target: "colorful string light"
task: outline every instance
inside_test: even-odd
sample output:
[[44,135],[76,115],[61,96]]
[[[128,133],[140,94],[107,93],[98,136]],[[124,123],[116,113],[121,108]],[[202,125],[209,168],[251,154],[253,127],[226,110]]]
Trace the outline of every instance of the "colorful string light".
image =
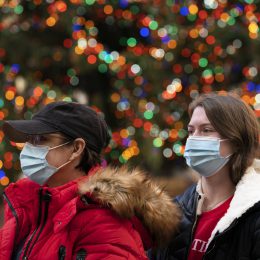
[[[108,160],[125,163],[134,158],[144,158],[146,153],[144,142],[150,149],[150,162],[156,168],[161,163],[156,157],[171,160],[183,155],[185,139],[187,135],[185,128],[187,121],[187,104],[201,93],[216,90],[226,91],[232,88],[236,88],[245,102],[253,107],[257,116],[260,117],[260,84],[259,65],[254,57],[248,63],[242,60],[245,51],[257,50],[259,46],[259,27],[260,17],[259,0],[248,0],[231,3],[227,1],[204,1],[202,5],[194,2],[168,1],[153,1],[153,4],[140,1],[131,1],[123,0],[113,4],[103,0],[94,0],[46,1],[36,0],[25,3],[18,1],[8,1],[2,0],[0,4],[1,9],[0,32],[15,34],[32,31],[42,33],[49,31],[55,32],[66,28],[63,39],[52,50],[51,54],[37,60],[38,51],[32,61],[38,63],[36,70],[29,74],[27,65],[23,64],[1,62],[1,59],[9,57],[9,52],[14,50],[14,46],[10,49],[0,46],[0,76],[3,84],[0,100],[0,120],[17,117],[29,119],[35,111],[44,104],[59,100],[81,99],[77,88],[85,71],[95,71],[101,74],[109,75],[111,89],[107,99],[114,111],[114,117],[124,123],[122,127],[115,126],[112,130],[112,140],[106,151]],[[21,148],[20,144],[12,144],[14,148],[10,155],[7,142],[0,131],[1,142],[0,150],[3,154],[0,161],[0,183],[5,186],[10,182],[5,173],[15,170],[19,170],[18,155]],[[45,74],[51,66],[62,66],[68,62],[72,65],[59,75],[59,79],[67,88],[59,88],[55,78]],[[123,34],[114,38],[116,48],[112,48],[102,37],[102,26],[106,28],[116,28]],[[29,19],[18,19],[25,16],[29,9],[34,15]],[[231,81],[236,75],[240,75],[237,81]],[[87,102],[88,98],[84,96],[83,102]],[[252,53],[252,57],[259,53]]]

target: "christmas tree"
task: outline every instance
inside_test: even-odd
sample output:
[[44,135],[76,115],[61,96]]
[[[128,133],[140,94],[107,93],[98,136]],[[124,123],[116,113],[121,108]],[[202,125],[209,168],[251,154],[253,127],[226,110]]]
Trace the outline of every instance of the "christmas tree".
[[[107,162],[140,164],[155,174],[168,173],[168,166],[181,167],[185,165],[182,156],[187,135],[186,126],[188,121],[187,108],[189,103],[201,93],[233,90],[240,94],[242,99],[253,107],[257,116],[260,116],[259,52],[260,42],[259,33],[260,11],[260,0],[233,1],[221,0],[187,1],[160,0],[148,1],[122,0],[118,1],[88,0],[52,1],[54,0],[12,1],[0,0],[0,121],[11,119],[28,119],[43,105],[56,100],[73,100],[89,105],[104,115],[111,128],[113,138],[105,152]],[[10,143],[0,131],[1,142],[0,147],[0,181],[3,186],[16,179],[20,171],[19,160],[19,151],[21,144]]]

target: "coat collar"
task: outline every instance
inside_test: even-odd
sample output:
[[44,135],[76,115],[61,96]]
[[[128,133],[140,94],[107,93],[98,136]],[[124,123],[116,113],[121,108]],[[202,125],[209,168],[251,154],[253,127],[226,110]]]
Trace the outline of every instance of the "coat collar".
[[[91,174],[55,188],[50,188],[46,186],[42,187],[44,191],[47,190],[52,194],[52,199],[49,208],[53,215],[53,220],[56,224],[62,221],[65,226],[82,206],[82,197],[86,196],[100,206],[109,208],[122,218],[131,220],[136,229],[140,232],[142,237],[148,237],[151,234],[153,242],[157,245],[164,245],[171,239],[172,235],[177,228],[180,218],[180,212],[178,207],[173,203],[171,198],[143,172],[137,169],[131,171],[126,167],[116,168],[109,167],[96,169]],[[25,178],[11,185],[6,190],[15,208],[24,207],[34,214],[38,208],[38,193],[41,186]],[[63,226],[54,225],[55,233]],[[145,232],[147,228],[149,235]],[[143,229],[142,224],[146,229]]]
[[80,184],[79,189],[80,194],[89,197],[96,202],[111,209],[118,215],[123,218],[131,219],[136,215],[152,236],[154,242],[158,245],[165,245],[171,238],[179,223],[180,215],[179,208],[173,203],[171,198],[164,192],[162,188],[155,184],[145,173],[138,169],[130,170],[126,167],[116,168],[108,167],[105,169],[101,169],[95,174],[91,176]]
[[216,234],[224,231],[231,225],[233,221],[239,218],[257,203],[260,201],[260,160],[255,159],[255,160],[252,166],[248,168],[246,172],[241,179],[237,185],[235,191],[234,196],[226,213],[219,221],[214,229],[208,242],[208,246]]

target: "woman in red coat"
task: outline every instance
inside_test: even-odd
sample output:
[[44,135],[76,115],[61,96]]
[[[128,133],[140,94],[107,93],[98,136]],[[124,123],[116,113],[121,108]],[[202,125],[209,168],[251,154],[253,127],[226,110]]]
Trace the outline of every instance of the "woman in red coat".
[[98,166],[100,162],[100,151],[108,144],[109,136],[106,124],[98,114],[86,106],[71,102],[55,102],[46,106],[30,120],[6,121],[3,127],[4,132],[9,139],[15,142],[26,142],[20,155],[21,167],[25,177],[6,188],[4,193],[5,209],[5,222],[0,232],[0,260],[17,259],[81,259],[96,260],[100,259],[123,260],[147,259],[145,251],[154,245],[160,245],[168,241],[178,222],[179,213],[169,197],[161,191],[159,187],[152,183],[145,174],[137,170],[131,172],[126,168],[116,169],[110,168],[102,169]]

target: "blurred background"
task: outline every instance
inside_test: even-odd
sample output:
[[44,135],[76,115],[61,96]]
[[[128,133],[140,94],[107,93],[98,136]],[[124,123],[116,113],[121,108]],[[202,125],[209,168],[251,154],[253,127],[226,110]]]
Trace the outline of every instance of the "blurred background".
[[[159,181],[166,185],[174,196],[197,178],[187,170],[182,156],[187,135],[186,125],[188,121],[187,108],[189,103],[201,93],[235,91],[253,108],[258,118],[260,117],[260,39],[259,35],[260,7],[260,0],[241,0],[237,1],[219,0],[189,1],[167,0],[69,0],[23,0],[0,0],[0,126],[5,119],[30,119],[35,112],[45,104],[58,100],[75,101],[89,105],[102,114],[111,128],[112,139],[104,154],[105,158],[103,164],[111,163],[116,165],[129,164],[133,166],[139,165],[153,176],[161,177]],[[20,176],[19,154],[23,145],[9,142],[0,130],[0,191]]]

